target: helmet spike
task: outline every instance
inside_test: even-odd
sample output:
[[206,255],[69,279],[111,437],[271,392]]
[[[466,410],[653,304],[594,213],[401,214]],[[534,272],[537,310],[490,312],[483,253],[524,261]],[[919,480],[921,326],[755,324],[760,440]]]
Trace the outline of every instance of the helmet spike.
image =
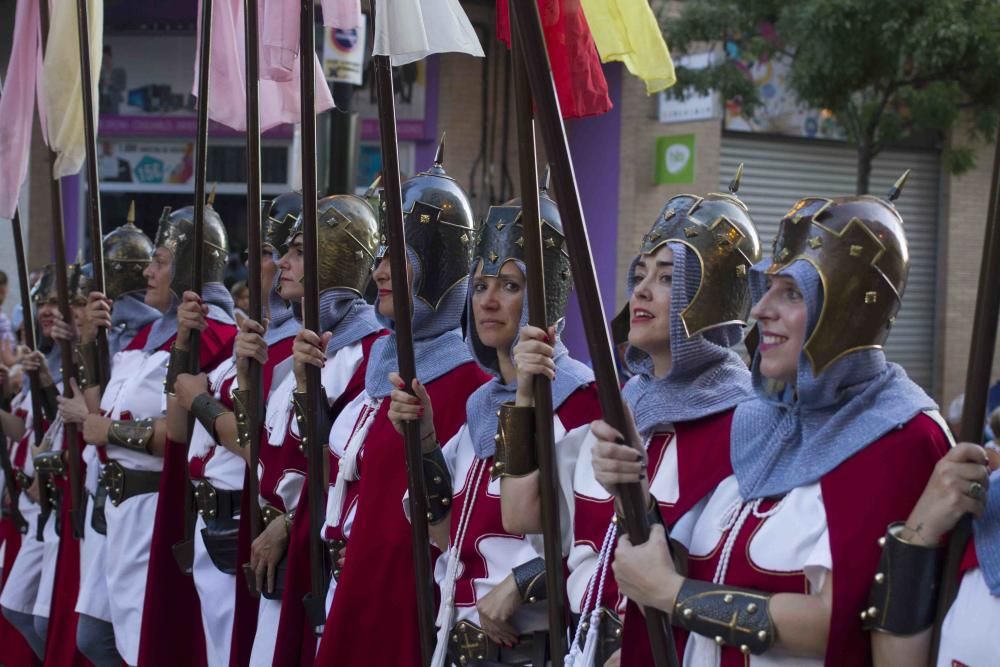
[[133,198],[130,203],[130,204],[126,219],[126,224],[134,224],[135,220],[135,202]]
[[382,178],[381,172],[379,173],[368,187],[365,193],[364,197],[369,198],[373,197],[377,190],[381,182]]
[[217,182],[214,182],[211,190],[208,196],[207,201],[207,206],[213,206],[215,201],[217,189]]
[[443,165],[446,132],[442,132],[441,138],[438,146],[436,152],[433,162],[435,166],[439,166]]
[[903,188],[911,172],[911,169],[906,169],[895,182],[887,194],[888,201],[893,202],[897,200],[901,194]]
[[739,164],[735,174],[728,187],[731,194],[736,195],[740,187],[743,174],[744,165],[743,161]]
[[544,171],[542,179],[539,185],[539,189],[543,192],[547,192],[550,188],[551,184],[551,165],[547,163]]

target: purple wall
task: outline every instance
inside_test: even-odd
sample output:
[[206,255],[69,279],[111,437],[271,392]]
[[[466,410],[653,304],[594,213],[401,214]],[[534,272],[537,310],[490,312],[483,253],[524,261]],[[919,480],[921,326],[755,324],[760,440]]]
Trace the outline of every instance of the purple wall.
[[[600,116],[567,122],[567,132],[578,186],[585,217],[606,319],[610,321],[621,286],[616,283],[620,157],[622,66],[616,62],[603,67],[613,105],[612,111]],[[578,304],[573,295],[568,309],[563,340],[575,358],[589,362],[589,356]]]

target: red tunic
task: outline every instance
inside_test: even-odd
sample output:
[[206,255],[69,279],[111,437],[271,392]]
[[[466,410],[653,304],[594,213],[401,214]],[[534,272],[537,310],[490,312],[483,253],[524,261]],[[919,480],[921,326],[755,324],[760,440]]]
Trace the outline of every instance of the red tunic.
[[[55,482],[62,494],[62,501],[59,508],[59,543],[50,612],[44,665],[56,667],[90,665],[89,661],[76,649],[76,629],[79,616],[75,609],[80,583],[80,542],[73,534],[72,513],[74,504],[67,471],[67,476],[56,478]],[[77,457],[79,462],[81,494],[86,497],[82,482],[86,477],[86,466],[80,453],[84,445],[82,433],[78,433]],[[66,456],[70,455],[66,445],[68,432],[65,428],[63,434]],[[80,512],[85,513],[85,507],[80,507]],[[50,520],[57,520],[53,515]]]
[[[673,426],[677,435],[678,483],[680,494],[675,503],[659,502],[659,508],[665,527],[669,531],[675,523],[710,493],[724,479],[732,474],[730,455],[730,432],[734,410],[730,410],[689,422],[676,422]],[[629,601],[625,615],[620,665],[652,665],[653,661],[644,618],[635,603]],[[655,479],[669,440],[660,437],[651,442],[648,452],[648,468],[651,480]],[[675,628],[674,637],[678,655],[683,655],[685,632]],[[602,531],[606,528],[614,506],[608,501]],[[606,586],[606,601],[608,589],[618,592],[613,576],[609,576]]]
[[[825,665],[871,665],[870,641],[861,624],[860,613],[865,607],[881,551],[877,543],[888,524],[905,519],[921,494],[937,460],[948,450],[949,442],[941,427],[930,416],[920,414],[900,429],[892,431],[847,460],[819,480],[820,499],[828,533],[830,570],[833,574],[833,604]],[[782,497],[762,501],[757,512],[751,513],[736,535],[724,581],[730,585],[775,593],[814,593],[806,571],[792,567],[765,567],[760,559],[754,560],[750,546],[759,536],[782,534],[765,532],[776,521],[773,527],[794,525],[781,512],[766,514],[785,498],[791,500],[797,489]],[[695,557],[693,547],[689,562],[689,576],[706,581],[713,581],[722,549],[716,548],[701,557]],[[735,647],[722,647],[721,666],[747,665],[747,658]],[[723,529],[721,525],[712,530],[721,530],[720,546],[733,528]],[[762,556],[776,551],[761,544],[756,552]],[[810,522],[810,527],[822,532],[822,527],[814,525],[820,518]],[[713,521],[707,509],[701,521]],[[701,554],[707,549],[704,544],[697,548]],[[789,543],[787,551],[797,548]],[[798,664],[788,657],[788,664]]]
[[[318,664],[369,665],[420,665],[421,657],[410,526],[402,510],[401,501],[407,489],[407,474],[402,440],[386,416],[391,401],[383,400],[365,441],[358,463],[359,479],[351,484],[359,486],[358,503],[345,562],[324,631],[317,658]],[[436,432],[441,442],[450,439],[465,421],[465,403],[471,393],[490,378],[472,361],[457,367],[426,385],[433,405]]]
[[[312,665],[316,654],[316,635],[306,618],[302,600],[311,590],[309,540],[310,518],[308,484],[303,484],[288,544],[285,587],[282,598],[282,605],[275,646],[273,662],[273,667],[291,667]],[[389,332],[383,330],[368,335],[361,340],[363,356],[362,360],[347,386],[332,407],[333,418],[363,391],[370,350],[375,341]],[[278,451],[283,453],[285,469],[306,470],[305,458],[299,448],[300,439],[291,430],[289,422],[285,441]],[[280,496],[272,492],[268,498],[271,503],[280,502]],[[336,479],[336,467],[331,466],[330,479]],[[271,490],[277,487],[275,483],[268,486]]]
[[[2,615],[0,617],[0,663],[14,667],[36,665],[37,661],[33,652],[23,636]],[[2,572],[0,570],[0,590],[2,590],[10,573],[21,545],[21,536],[12,519],[4,517],[0,522],[0,542],[3,546]],[[5,438],[6,442],[0,446],[9,446],[12,466],[15,470],[23,469],[24,461],[28,447],[25,439],[14,441]],[[5,488],[10,488],[17,484],[16,480],[5,480]],[[25,489],[20,489],[22,494]]]
[[[172,545],[185,539],[184,494],[188,492],[186,475],[187,465],[186,446],[168,440],[160,484],[146,587],[138,663],[144,666],[196,665],[204,662],[204,642],[197,595],[192,579],[181,572],[172,554]],[[235,326],[208,319],[208,328],[201,333],[199,368],[206,372],[231,355],[236,332]]]

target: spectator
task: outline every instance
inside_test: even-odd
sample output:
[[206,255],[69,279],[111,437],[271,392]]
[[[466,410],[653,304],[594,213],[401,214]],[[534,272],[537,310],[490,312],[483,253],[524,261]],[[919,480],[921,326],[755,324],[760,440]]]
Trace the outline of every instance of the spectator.
[[[7,341],[12,347],[16,342],[12,325],[10,320],[7,315],[0,310],[0,341]],[[0,309],[6,299],[8,288],[8,275],[4,272],[0,270]]]
[[235,306],[235,318],[238,326],[241,324],[242,320],[246,319],[249,308],[249,289],[246,281],[239,281],[234,284],[231,289],[231,293]]

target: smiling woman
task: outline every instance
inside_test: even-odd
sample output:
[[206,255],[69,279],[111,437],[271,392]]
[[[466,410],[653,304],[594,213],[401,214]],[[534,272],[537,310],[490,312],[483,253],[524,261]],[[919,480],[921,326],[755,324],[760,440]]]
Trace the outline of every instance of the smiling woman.
[[800,355],[805,339],[808,312],[801,292],[793,277],[779,275],[767,278],[767,290],[751,311],[751,316],[759,322],[761,341],[758,348],[760,356],[760,372],[766,378],[790,384],[794,384]]
[[648,355],[653,361],[653,374],[658,377],[664,377],[669,371],[671,364],[670,335],[670,313],[674,254],[669,245],[664,244],[653,253],[640,255],[635,262],[632,279],[633,289],[629,304],[631,315],[628,339],[629,344]]

